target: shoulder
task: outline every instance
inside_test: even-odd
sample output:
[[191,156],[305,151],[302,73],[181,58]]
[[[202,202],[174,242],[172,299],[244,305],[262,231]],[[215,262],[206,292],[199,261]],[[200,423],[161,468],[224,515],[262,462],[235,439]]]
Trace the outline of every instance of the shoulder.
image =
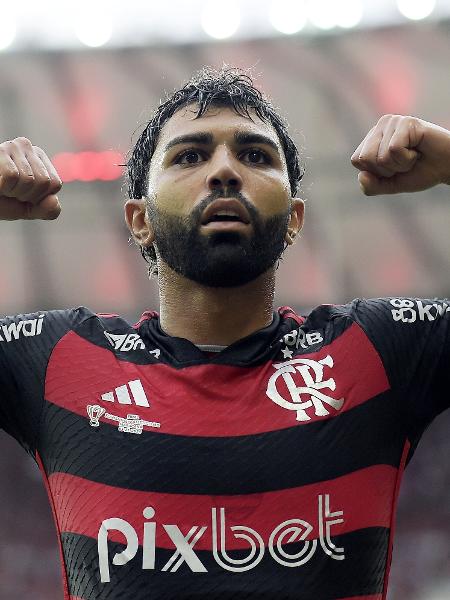
[[384,297],[382,298],[359,298],[341,307],[336,307],[336,311],[346,314],[351,318],[363,324],[366,322],[373,325],[377,322],[386,322],[392,325],[409,323],[424,324],[430,323],[450,317],[450,300],[437,298],[431,299],[407,297]]
[[26,338],[34,338],[38,337],[56,341],[71,331],[79,333],[106,330],[128,330],[133,331],[133,327],[124,318],[117,314],[97,313],[84,306],[74,308],[51,310],[42,310],[29,313],[20,313],[13,315],[0,316],[0,343],[18,342]]
[[[311,330],[328,331],[328,338],[333,339],[353,325],[361,329],[376,347],[384,354],[394,348],[410,348],[413,343],[416,349],[423,348],[427,341],[450,336],[450,299],[425,299],[401,297],[381,297],[379,298],[356,298],[345,304],[324,304],[316,307],[305,317],[298,317],[303,324],[301,328]],[[294,313],[291,308],[290,317]]]
[[11,342],[25,338],[29,338],[38,336],[47,337],[58,337],[74,327],[85,319],[89,317],[89,311],[85,307],[57,310],[42,310],[30,313],[21,313],[13,315],[0,316],[0,342]]

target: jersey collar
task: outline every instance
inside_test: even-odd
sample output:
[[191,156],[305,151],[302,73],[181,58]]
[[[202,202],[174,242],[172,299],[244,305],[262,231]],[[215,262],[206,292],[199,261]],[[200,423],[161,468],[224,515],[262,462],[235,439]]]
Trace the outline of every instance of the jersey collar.
[[144,314],[139,322],[140,335],[145,340],[148,336],[150,344],[161,349],[162,361],[181,366],[187,366],[199,364],[223,364],[239,366],[246,366],[260,364],[268,360],[272,360],[280,351],[281,338],[287,333],[299,325],[300,318],[290,309],[284,307],[273,312],[273,319],[271,324],[231,344],[213,355],[208,355],[187,339],[168,335],[162,330],[158,313],[153,311]]

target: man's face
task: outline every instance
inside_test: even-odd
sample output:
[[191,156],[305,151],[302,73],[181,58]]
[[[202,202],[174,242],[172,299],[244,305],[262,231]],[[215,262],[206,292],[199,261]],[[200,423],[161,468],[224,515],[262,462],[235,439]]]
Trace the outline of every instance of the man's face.
[[291,202],[289,181],[284,155],[278,138],[273,128],[255,116],[253,121],[238,114],[230,107],[211,107],[201,118],[195,119],[192,107],[186,107],[175,113],[163,127],[150,166],[147,209],[149,225],[158,257],[178,273],[203,285],[214,287],[225,287],[242,285],[251,281],[274,266],[283,251],[287,228],[291,218]]

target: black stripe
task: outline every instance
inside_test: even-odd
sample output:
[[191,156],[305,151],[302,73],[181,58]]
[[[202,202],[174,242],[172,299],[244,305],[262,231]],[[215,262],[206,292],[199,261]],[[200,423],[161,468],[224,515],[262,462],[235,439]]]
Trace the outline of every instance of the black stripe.
[[[409,462],[424,431],[436,416],[450,406],[450,396],[448,392],[450,385],[450,312],[439,315],[437,308],[428,308],[435,304],[443,306],[450,304],[449,299],[397,299],[400,303],[409,302],[412,307],[399,309],[391,304],[389,298],[355,300],[352,316],[364,330],[368,338],[377,349],[382,360],[392,388],[400,390],[405,407],[404,412],[405,426],[412,444],[408,457]],[[405,309],[404,318],[415,320],[410,322],[395,321],[390,311],[400,311],[399,317]],[[429,313],[420,314],[419,307],[430,309]]]
[[[382,528],[369,528],[333,537],[334,544],[345,549],[345,560],[336,560],[326,555],[319,544],[309,562],[297,567],[286,567],[276,562],[267,549],[261,562],[252,569],[242,573],[230,572],[217,564],[211,551],[194,550],[208,572],[194,573],[184,561],[176,572],[161,570],[175,551],[157,548],[155,570],[142,570],[142,549],[125,565],[115,567],[112,563],[113,556],[124,549],[124,544],[109,543],[110,583],[101,583],[98,562],[97,540],[70,533],[61,534],[68,574],[70,593],[86,600],[197,600],[289,600],[334,600],[338,598],[362,595],[378,594],[382,593],[387,557],[389,530]],[[247,557],[250,551],[230,550],[226,553],[234,559]],[[283,547],[289,554],[298,553],[303,546],[303,542]]]
[[[4,330],[0,329],[0,426],[17,440],[30,454],[34,455],[39,421],[44,404],[43,398],[45,375],[49,358],[56,344],[70,329],[73,324],[85,319],[84,311],[75,310],[43,311],[6,317],[0,320],[0,326],[7,328],[24,321],[35,321],[34,335],[25,336],[23,328],[16,339],[12,334],[9,343]],[[29,322],[27,326],[28,333],[33,330]],[[37,325],[39,321],[41,325],[41,334]]]
[[400,461],[404,438],[400,430],[401,419],[397,416],[395,399],[389,391],[355,408],[330,419],[267,433],[230,437],[192,437],[146,431],[139,435],[119,432],[116,426],[103,423],[97,428],[91,427],[88,419],[48,403],[44,418],[39,451],[48,474],[62,472],[112,486],[165,493],[196,494],[250,494],[295,487],[332,479],[369,466],[383,464],[397,467]]
[[[76,327],[75,333],[87,341],[114,353],[117,359],[141,365],[165,363],[176,369],[203,364],[215,364],[247,367],[260,365],[271,360],[281,359],[281,348],[286,345],[279,340],[286,334],[300,326],[293,318],[280,316],[279,312],[274,312],[273,322],[268,326],[235,342],[213,357],[208,356],[187,339],[169,336],[161,329],[158,318],[144,320],[136,331],[126,321],[119,317],[101,317],[94,315]],[[302,326],[304,332],[320,330],[323,340],[322,344],[313,346],[316,352],[321,346],[329,344],[354,323],[347,315],[339,313],[336,318],[333,306],[322,306],[314,310]],[[104,330],[117,334],[138,333],[148,348],[144,350],[124,351],[114,350],[104,335]],[[149,354],[148,350],[159,348],[161,353],[158,359]],[[299,347],[295,354],[307,353],[311,349]]]

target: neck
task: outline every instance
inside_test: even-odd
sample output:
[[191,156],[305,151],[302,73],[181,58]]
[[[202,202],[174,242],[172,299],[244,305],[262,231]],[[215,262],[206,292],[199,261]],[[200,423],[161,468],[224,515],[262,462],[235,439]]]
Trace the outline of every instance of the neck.
[[275,271],[271,270],[263,274],[253,281],[243,286],[227,288],[213,288],[200,285],[179,275],[160,261],[159,268],[160,321],[162,328],[168,335],[185,338],[195,344],[205,344],[228,345],[270,324],[272,320],[273,302],[275,282]]

